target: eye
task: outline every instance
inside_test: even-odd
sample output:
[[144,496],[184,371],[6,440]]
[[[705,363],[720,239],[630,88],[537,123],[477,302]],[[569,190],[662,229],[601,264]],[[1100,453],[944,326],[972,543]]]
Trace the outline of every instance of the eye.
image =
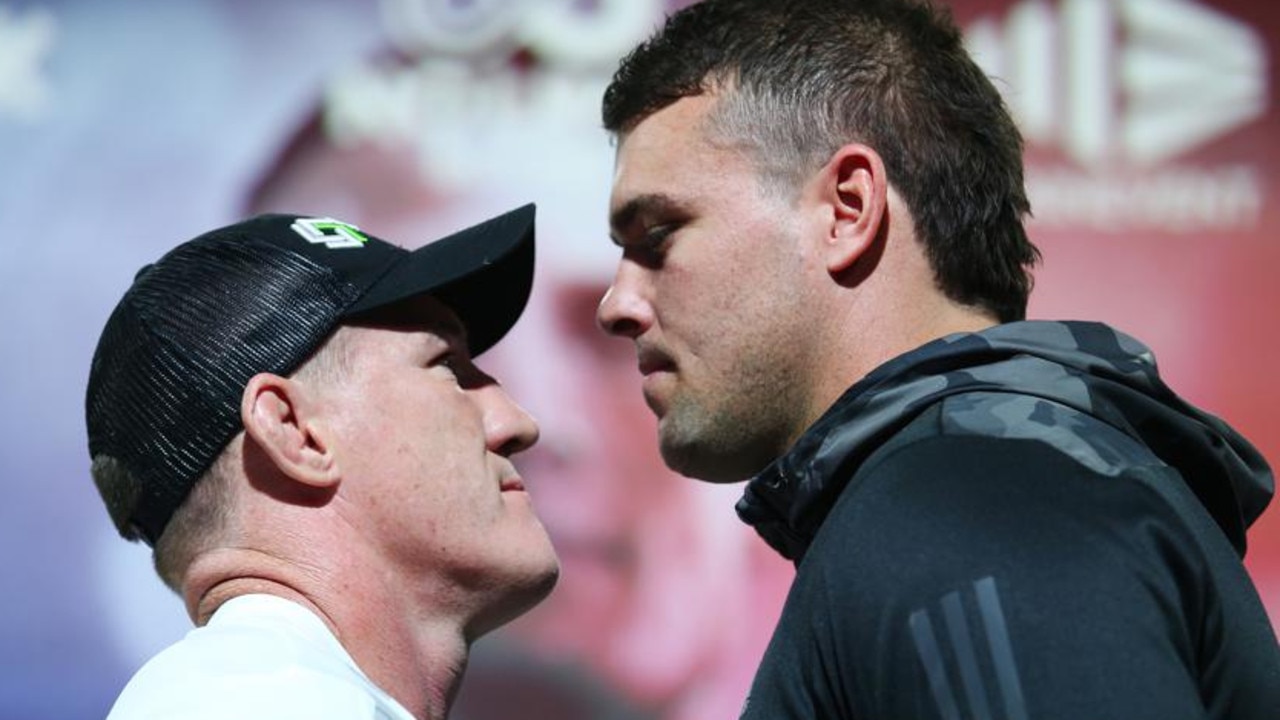
[[646,229],[642,239],[642,245],[651,252],[660,252],[666,249],[670,239],[679,226],[677,223],[665,223],[652,226]]
[[461,358],[453,350],[442,354],[431,360],[428,364],[428,369],[438,369],[446,373],[456,380],[460,377],[462,364]]
[[661,265],[664,257],[669,250],[675,233],[680,229],[682,223],[674,222],[668,222],[648,226],[636,240],[624,246],[624,255],[630,256],[634,260],[644,265],[653,267]]
[[453,383],[463,390],[470,390],[494,381],[476,365],[463,345],[458,345],[456,350],[450,350],[441,354],[429,364],[429,369],[444,373],[448,381]]

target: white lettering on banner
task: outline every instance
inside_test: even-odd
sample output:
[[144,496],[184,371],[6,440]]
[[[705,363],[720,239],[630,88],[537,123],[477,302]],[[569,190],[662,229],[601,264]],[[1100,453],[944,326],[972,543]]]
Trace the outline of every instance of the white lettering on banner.
[[470,0],[462,2],[453,2],[449,0],[384,0],[381,4],[385,28],[395,46],[413,56],[430,52],[468,54],[486,52],[509,35],[520,19],[515,7],[523,0]]
[[1057,144],[1082,165],[1118,160],[1141,164],[1163,161],[1258,118],[1265,112],[1268,98],[1267,53],[1262,39],[1253,28],[1188,0],[1063,0],[1056,18],[1047,0],[1027,0],[1010,11],[1003,30],[991,19],[978,20],[967,31],[967,45],[980,66],[996,81],[1029,141]]
[[48,110],[51,94],[48,81],[43,73],[42,65],[53,46],[56,34],[56,22],[51,12],[44,9],[31,9],[20,15],[14,10],[0,6],[0,118],[7,116],[30,122],[40,120]]
[[[593,155],[608,150],[598,116],[601,95],[620,57],[655,28],[666,6],[662,0],[599,0],[589,7],[572,0],[474,0],[465,3],[442,0],[383,0],[384,21],[395,44],[417,60],[396,65],[361,63],[335,75],[326,85],[324,116],[326,134],[337,146],[350,147],[363,143],[414,148],[423,177],[439,185],[460,190],[510,164],[513,157],[536,156],[538,146],[557,147],[567,167],[574,162],[572,151]],[[518,68],[509,61],[516,50],[530,53],[533,63]],[[545,174],[558,169],[542,166]]]
[[1002,24],[991,18],[980,19],[967,29],[966,42],[977,63],[994,79],[1029,142],[1060,149],[1083,169],[1029,167],[1029,187],[1037,224],[1182,231],[1257,227],[1265,194],[1263,176],[1255,166],[1239,165],[1192,170],[1160,168],[1159,177],[1144,176],[1141,171],[1195,149],[1263,116],[1269,101],[1268,53],[1264,40],[1253,27],[1193,0],[1063,0],[1055,5],[1047,0],[1025,0],[1012,7]]
[[1033,200],[1033,227],[1084,229],[1100,232],[1157,231],[1178,235],[1216,231],[1245,231],[1257,228],[1261,220],[1264,196],[1256,168],[1246,165],[1232,165],[1208,169],[1176,167],[1162,168],[1158,174],[1138,175],[1092,175],[1069,168],[1031,168],[1028,174],[1028,191]]
[[571,0],[382,0],[384,25],[396,46],[412,56],[451,54],[503,60],[501,50],[516,47],[530,50],[545,62],[571,67],[597,67],[612,64],[655,29],[666,4],[660,0],[597,0],[589,5]]
[[606,152],[608,140],[597,119],[600,98],[608,78],[601,75],[576,77],[542,70],[520,74],[512,71],[484,70],[453,59],[426,59],[416,66],[392,69],[361,66],[335,76],[327,85],[324,121],[327,136],[338,147],[352,147],[362,143],[413,148],[417,152],[423,177],[443,186],[461,189],[513,162],[537,152],[537,143],[564,148],[586,144],[595,152]]

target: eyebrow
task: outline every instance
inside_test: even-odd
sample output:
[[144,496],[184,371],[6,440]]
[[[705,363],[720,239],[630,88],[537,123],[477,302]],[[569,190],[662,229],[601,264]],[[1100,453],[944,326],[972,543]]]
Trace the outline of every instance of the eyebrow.
[[411,298],[396,304],[386,322],[406,327],[437,336],[449,344],[460,344],[465,347],[468,341],[467,329],[453,309],[445,301],[433,296],[442,307],[448,308],[449,312],[430,312],[415,303],[415,299]]
[[625,244],[619,237],[643,215],[658,215],[675,213],[684,211],[684,207],[680,202],[668,195],[661,193],[648,193],[634,196],[620,207],[612,211],[610,215],[610,237],[614,244],[621,246]]
[[426,331],[443,339],[450,344],[460,344],[463,348],[468,346],[468,334],[464,325],[455,317],[440,317],[432,319],[423,325]]

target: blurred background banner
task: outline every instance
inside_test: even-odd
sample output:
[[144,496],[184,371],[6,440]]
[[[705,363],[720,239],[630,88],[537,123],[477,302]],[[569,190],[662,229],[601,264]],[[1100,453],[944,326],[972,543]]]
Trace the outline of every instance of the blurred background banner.
[[[0,464],[0,543],[5,581],[0,606],[0,719],[102,717],[134,669],[190,627],[179,601],[153,576],[147,549],[118,540],[89,478],[82,404],[89,359],[108,313],[137,270],[176,243],[249,214],[274,210],[331,215],[412,247],[531,199],[539,204],[539,270],[531,305],[517,331],[481,361],[540,419],[544,439],[521,466],[565,565],[561,584],[546,605],[478,645],[455,716],[463,720],[514,718],[734,718],[780,607],[792,572],[733,515],[739,486],[713,487],[674,476],[662,467],[628,343],[604,339],[592,322],[615,257],[605,222],[613,150],[598,121],[599,97],[618,58],[680,3],[661,0],[186,0],[0,0]],[[1258,0],[954,0],[951,7],[980,63],[996,81],[1027,137],[1034,238],[1045,254],[1030,312],[1035,317],[1101,319],[1147,341],[1168,381],[1191,400],[1238,426],[1274,462],[1280,461],[1279,368],[1280,244],[1264,229],[1280,227],[1280,118],[1274,104],[1280,6]],[[1273,508],[1252,530],[1247,563],[1273,619],[1280,619],[1280,510]]]

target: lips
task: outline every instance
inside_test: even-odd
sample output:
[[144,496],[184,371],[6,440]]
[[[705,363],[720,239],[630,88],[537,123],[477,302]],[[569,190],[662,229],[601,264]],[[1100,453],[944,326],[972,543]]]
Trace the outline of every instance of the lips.
[[656,372],[673,370],[675,366],[674,362],[664,353],[653,348],[637,346],[638,368],[641,375],[648,376]]
[[517,470],[507,458],[500,458],[498,468],[500,491],[504,492],[519,491],[525,491],[525,485],[523,479]]

